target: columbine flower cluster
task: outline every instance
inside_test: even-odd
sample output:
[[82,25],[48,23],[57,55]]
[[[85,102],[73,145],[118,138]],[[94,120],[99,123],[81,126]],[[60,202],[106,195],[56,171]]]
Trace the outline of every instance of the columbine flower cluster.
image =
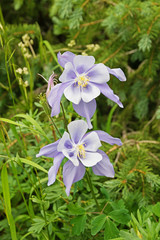
[[58,61],[60,65],[65,69],[59,79],[61,83],[57,84],[52,90],[48,98],[48,101],[52,109],[51,117],[52,116],[58,115],[60,111],[60,103],[63,93],[67,99],[72,102],[74,110],[81,116],[86,118],[90,130],[93,127],[90,120],[94,113],[96,109],[96,102],[95,98],[99,96],[101,93],[116,103],[121,107],[124,107],[120,101],[118,96],[114,94],[112,90],[107,83],[110,79],[110,73],[116,77],[121,81],[126,81],[126,78],[123,72],[120,68],[111,69],[103,64],[101,63],[95,65],[95,60],[93,56],[86,56],[76,55],[70,52],[66,52],[63,54],[58,53]]
[[119,99],[119,97],[113,93],[107,83],[110,78],[110,73],[117,77],[121,81],[126,81],[126,78],[123,72],[120,68],[111,69],[103,64],[102,63],[96,64],[93,56],[88,56],[76,55],[70,52],[66,52],[62,54],[58,53],[58,63],[65,69],[59,78],[61,83],[55,85],[53,84],[54,74],[52,74],[49,80],[47,94],[48,102],[52,109],[51,116],[59,115],[60,109],[60,103],[63,93],[67,99],[72,102],[74,110],[81,116],[86,118],[87,123],[83,120],[77,120],[68,124],[68,132],[64,132],[62,138],[55,142],[45,146],[41,149],[37,157],[44,156],[54,158],[53,166],[50,169],[48,173],[48,185],[54,184],[56,176],[62,160],[66,157],[68,160],[63,167],[63,180],[66,187],[66,192],[69,196],[72,184],[82,179],[85,173],[85,167],[92,167],[93,172],[98,175],[114,178],[114,170],[106,153],[99,149],[101,146],[101,141],[114,145],[112,144],[122,145],[121,140],[113,137],[102,131],[94,131],[86,133],[88,129],[92,129],[91,119],[96,109],[96,102],[95,98],[99,96],[101,93],[116,103],[121,107],[123,106]]

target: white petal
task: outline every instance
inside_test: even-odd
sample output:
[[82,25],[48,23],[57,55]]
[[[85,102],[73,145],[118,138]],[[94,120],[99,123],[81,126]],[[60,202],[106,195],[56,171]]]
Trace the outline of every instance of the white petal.
[[65,149],[62,151],[65,156],[75,165],[73,166],[79,166],[79,161],[77,157],[77,151],[76,150],[72,151],[69,151]]
[[65,97],[70,101],[76,104],[78,104],[80,102],[81,98],[81,96],[80,87],[76,85],[78,84],[74,83],[71,85],[66,88],[65,87],[64,93]]
[[64,132],[64,133],[58,144],[57,148],[58,152],[63,152],[61,151],[65,149],[64,143],[65,144],[66,141],[70,141],[70,137],[68,133],[66,132]]
[[97,64],[89,71],[88,71],[86,75],[90,78],[90,81],[93,82],[101,84],[106,82],[109,81],[110,77],[107,67],[104,64],[100,63],[101,64]]
[[80,160],[84,166],[89,167],[91,167],[95,165],[100,161],[102,160],[102,155],[100,153],[94,152],[85,152],[85,158],[80,158]]
[[75,71],[73,66],[71,62],[67,62],[65,65],[65,68],[63,72],[59,78],[60,81],[62,82],[73,81],[76,77]]
[[81,93],[82,99],[84,102],[88,102],[87,103],[91,101],[95,98],[100,95],[100,91],[99,88],[98,88],[92,84],[89,83],[85,88],[83,88]]
[[95,61],[95,60],[93,56],[85,56],[79,55],[75,57],[74,57],[73,61],[76,71],[80,74],[81,74],[87,71],[94,65]]
[[68,130],[70,134],[72,140],[75,144],[79,144],[78,143],[82,138],[88,129],[88,127],[87,123],[83,120],[78,120],[74,121],[68,124]]
[[97,151],[100,146],[101,148],[101,143],[97,133],[96,132],[92,132],[90,133],[83,137],[85,138],[82,139],[82,143],[84,146],[85,150],[90,151]]

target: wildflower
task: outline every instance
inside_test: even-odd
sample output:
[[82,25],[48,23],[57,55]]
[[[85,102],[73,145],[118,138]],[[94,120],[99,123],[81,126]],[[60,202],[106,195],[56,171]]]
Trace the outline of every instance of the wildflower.
[[54,161],[53,166],[49,169],[48,176],[48,187],[55,182],[57,173],[61,163],[65,156],[69,160],[64,164],[63,169],[63,180],[66,187],[66,192],[69,197],[71,185],[82,179],[85,173],[85,167],[92,167],[93,172],[97,175],[109,177],[114,178],[114,170],[112,165],[109,160],[108,156],[101,150],[98,149],[101,145],[100,140],[108,143],[112,145],[115,144],[122,145],[120,139],[114,138],[108,134],[102,131],[94,131],[87,133],[88,127],[87,123],[83,120],[78,120],[71,122],[68,126],[68,133],[64,131],[62,138],[55,142],[48,145],[44,146],[36,156],[38,157],[43,156],[49,157],[53,157]]
[[117,77],[122,81],[126,80],[125,76],[121,69],[111,69],[102,64],[103,63],[95,64],[95,60],[93,56],[86,56],[76,55],[71,52],[66,52],[62,54],[58,53],[58,61],[60,65],[65,69],[59,79],[61,83],[56,85],[51,91],[48,100],[49,103],[52,108],[52,116],[59,114],[60,110],[60,102],[63,92],[67,99],[73,103],[74,110],[81,116],[86,118],[89,128],[93,128],[90,120],[94,113],[96,109],[96,103],[95,99],[101,93],[110,99],[115,102],[121,107],[124,107],[120,101],[118,96],[114,94],[106,82],[108,82],[110,78],[109,73],[113,74]]
[[88,50],[93,50],[94,46],[94,44],[89,44],[87,45],[86,46]]
[[75,40],[71,40],[68,44],[69,47],[72,47],[76,45],[76,44]]
[[17,68],[19,69],[15,69],[17,70],[15,71],[21,75],[23,71],[21,68]]
[[23,67],[23,73],[26,75],[28,75],[28,69],[25,67]]
[[26,34],[22,36],[23,41],[26,47],[30,46],[29,45],[30,37],[28,34]]
[[24,83],[24,87],[28,87],[29,85],[28,81],[25,81]]
[[27,52],[25,54],[24,52],[24,57],[28,59],[32,57],[32,55]]
[[87,49],[94,52],[98,50],[100,47],[98,44],[89,44],[85,46],[87,47]]
[[93,50],[94,52],[98,50],[100,47],[98,44],[95,44]]

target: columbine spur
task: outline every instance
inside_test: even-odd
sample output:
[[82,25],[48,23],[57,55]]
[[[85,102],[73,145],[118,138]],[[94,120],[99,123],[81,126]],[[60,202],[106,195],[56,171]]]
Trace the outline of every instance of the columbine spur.
[[121,140],[117,138],[114,138],[108,134],[102,131],[94,131],[87,133],[88,127],[87,123],[82,120],[77,120],[68,124],[68,132],[64,132],[62,138],[55,142],[45,146],[41,148],[39,154],[35,155],[38,157],[43,156],[50,157],[54,158],[53,166],[49,169],[48,176],[48,186],[55,182],[57,173],[61,163],[65,156],[68,160],[63,167],[63,180],[66,187],[66,192],[69,196],[72,184],[82,179],[85,173],[85,167],[92,167],[93,172],[97,175],[109,177],[114,178],[114,170],[112,165],[110,162],[108,157],[104,151],[98,149],[102,146],[100,141],[103,141],[113,145],[113,144],[122,145]]
[[120,68],[114,69],[107,68],[103,63],[95,64],[95,60],[93,56],[88,56],[76,55],[70,52],[66,52],[62,54],[58,53],[58,61],[60,65],[64,68],[64,70],[59,79],[61,83],[60,83],[53,87],[48,97],[48,101],[52,109],[51,116],[54,116],[60,113],[60,103],[63,92],[67,99],[73,103],[74,110],[81,116],[86,118],[88,125],[89,129],[93,128],[90,120],[94,113],[96,109],[96,103],[95,98],[100,95],[100,92],[108,98],[115,102],[121,107],[124,107],[120,101],[118,96],[114,94],[110,87],[109,87],[107,83],[110,78],[110,74],[112,74],[122,81],[127,80],[123,72]]

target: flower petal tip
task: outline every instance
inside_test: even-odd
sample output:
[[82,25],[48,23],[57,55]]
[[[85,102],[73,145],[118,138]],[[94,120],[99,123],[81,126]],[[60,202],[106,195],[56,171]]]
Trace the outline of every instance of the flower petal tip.
[[66,189],[65,191],[68,197],[69,197],[70,193],[70,189]]
[[53,184],[52,182],[48,181],[47,186],[49,186]]
[[118,103],[119,107],[124,108],[123,104],[120,102]]

